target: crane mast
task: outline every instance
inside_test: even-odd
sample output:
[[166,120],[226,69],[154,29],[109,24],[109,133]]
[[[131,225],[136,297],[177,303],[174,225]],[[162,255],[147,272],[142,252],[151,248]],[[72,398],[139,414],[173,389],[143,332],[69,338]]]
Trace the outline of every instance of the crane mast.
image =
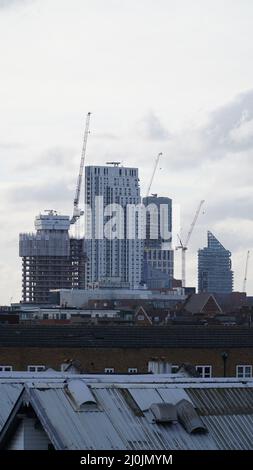
[[189,242],[193,231],[197,221],[201,208],[205,201],[203,200],[202,199],[198,207],[193,220],[189,231],[184,245],[186,248],[187,250],[188,244]]
[[70,221],[70,224],[75,224],[78,219],[80,218],[83,213],[80,209],[79,206],[80,196],[83,177],[84,166],[86,154],[87,143],[89,132],[90,118],[91,114],[90,111],[87,115],[85,128],[83,142],[79,172],[77,182],[76,191],[74,200],[73,211],[73,215]]
[[242,292],[246,292],[247,277],[248,271],[249,259],[250,255],[250,251],[248,249],[246,260],[245,273],[244,277],[243,286]]
[[[157,156],[155,160],[155,162],[153,170],[149,184],[147,189],[146,196],[147,199],[150,194],[151,188],[154,178],[161,155],[162,157],[162,152],[160,152]],[[146,246],[144,249],[145,253],[146,252],[150,250],[150,248]]]
[[186,239],[185,243],[183,243],[180,237],[178,237],[179,239],[180,245],[175,248],[177,249],[181,249],[181,257],[182,255],[181,261],[181,265],[182,275],[181,273],[182,279],[182,287],[186,287],[186,252],[188,248],[188,244],[190,240],[192,234],[198,218],[201,208],[205,201],[201,200],[196,212],[188,233]]
[[150,193],[151,188],[154,178],[158,164],[160,160],[161,155],[162,157],[162,152],[160,152],[157,156],[155,161],[155,165],[154,166],[151,178],[149,185],[147,189],[146,197],[148,197]]

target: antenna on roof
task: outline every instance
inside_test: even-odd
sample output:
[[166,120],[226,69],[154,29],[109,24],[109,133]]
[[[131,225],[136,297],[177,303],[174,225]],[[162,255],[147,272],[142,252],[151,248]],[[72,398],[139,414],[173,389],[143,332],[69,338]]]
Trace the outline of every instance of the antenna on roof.
[[46,209],[48,210],[44,210],[44,212],[51,216],[55,216],[58,215],[58,212],[54,210],[50,209]]
[[119,162],[114,161],[110,162],[106,162],[106,165],[114,165],[112,166],[117,167],[123,162]]

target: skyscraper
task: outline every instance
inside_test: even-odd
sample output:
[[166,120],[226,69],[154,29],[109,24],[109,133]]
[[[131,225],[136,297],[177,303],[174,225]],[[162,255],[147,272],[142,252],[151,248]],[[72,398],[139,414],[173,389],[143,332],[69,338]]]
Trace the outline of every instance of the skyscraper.
[[[170,288],[172,285],[174,270],[174,252],[171,248],[172,236],[171,238],[172,226],[172,200],[167,197],[158,197],[157,194],[153,194],[153,195],[143,198],[143,203],[146,207],[154,205],[157,209],[157,220],[158,224],[157,231],[157,238],[152,239],[151,235],[152,229],[152,218],[147,211],[147,237],[145,241],[144,248],[143,275],[143,281],[149,289],[162,288]],[[169,235],[164,239],[165,232]]]
[[48,211],[48,214],[43,215],[41,214],[35,218],[35,225],[36,233],[30,233],[20,234],[19,245],[19,254],[22,259],[22,302],[39,304],[50,303],[50,290],[63,288],[68,289],[74,288],[81,289],[85,287],[85,261],[84,244],[83,240],[79,239],[70,238],[69,233],[70,221],[68,216],[63,216],[59,215],[53,211]]
[[233,272],[231,269],[231,254],[218,240],[210,231],[207,232],[208,242],[208,246],[198,251],[198,292],[223,293],[231,293],[233,290]]
[[[141,203],[138,173],[138,168],[128,168],[120,166],[118,162],[113,162],[105,166],[87,166],[85,169],[85,178],[86,230],[89,225],[89,238],[86,231],[87,266],[86,279],[86,287],[91,287],[96,283],[101,284],[115,280],[116,284],[131,288],[137,288],[141,280],[141,274],[143,247],[143,241],[135,236],[132,240],[127,238],[126,228],[128,220],[127,205],[132,204],[137,204]],[[121,229],[121,237],[117,237],[113,239],[109,239],[105,236],[104,228],[110,217],[104,213],[105,209],[114,204],[117,204],[121,206],[123,213],[123,219]],[[91,209],[91,213],[88,212],[87,206]]]

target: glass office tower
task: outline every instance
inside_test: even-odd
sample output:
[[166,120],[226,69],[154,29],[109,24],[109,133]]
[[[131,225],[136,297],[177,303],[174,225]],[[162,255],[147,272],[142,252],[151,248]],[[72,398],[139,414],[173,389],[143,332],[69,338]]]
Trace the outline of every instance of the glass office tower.
[[208,246],[198,251],[198,292],[223,293],[231,293],[233,290],[233,272],[231,268],[231,252],[226,249],[212,233],[209,230],[207,234],[208,240]]

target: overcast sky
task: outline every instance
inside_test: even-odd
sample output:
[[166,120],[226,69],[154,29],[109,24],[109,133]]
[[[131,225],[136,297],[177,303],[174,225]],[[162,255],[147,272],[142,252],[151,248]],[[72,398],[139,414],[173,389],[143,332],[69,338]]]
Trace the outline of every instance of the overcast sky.
[[[205,208],[201,213],[187,253],[187,283],[195,286],[197,277],[197,249],[206,243],[208,229],[232,252],[236,291],[242,289],[247,249],[252,250],[248,279],[248,293],[253,295],[253,222],[252,218],[253,196],[252,180],[253,160],[253,0],[0,0],[0,156],[1,162],[0,183],[0,277],[0,304],[20,300],[21,266],[18,256],[18,232],[32,231],[34,218],[41,210],[53,208],[64,214],[71,214],[86,114],[92,111],[91,132],[88,145],[87,164],[103,164],[109,159],[116,159],[127,165],[139,166],[143,195],[151,175],[155,157],[159,151],[164,153],[151,191],[170,196],[182,209],[182,228],[187,232],[200,200],[206,199]],[[176,274],[179,275],[180,260],[176,255]]]

